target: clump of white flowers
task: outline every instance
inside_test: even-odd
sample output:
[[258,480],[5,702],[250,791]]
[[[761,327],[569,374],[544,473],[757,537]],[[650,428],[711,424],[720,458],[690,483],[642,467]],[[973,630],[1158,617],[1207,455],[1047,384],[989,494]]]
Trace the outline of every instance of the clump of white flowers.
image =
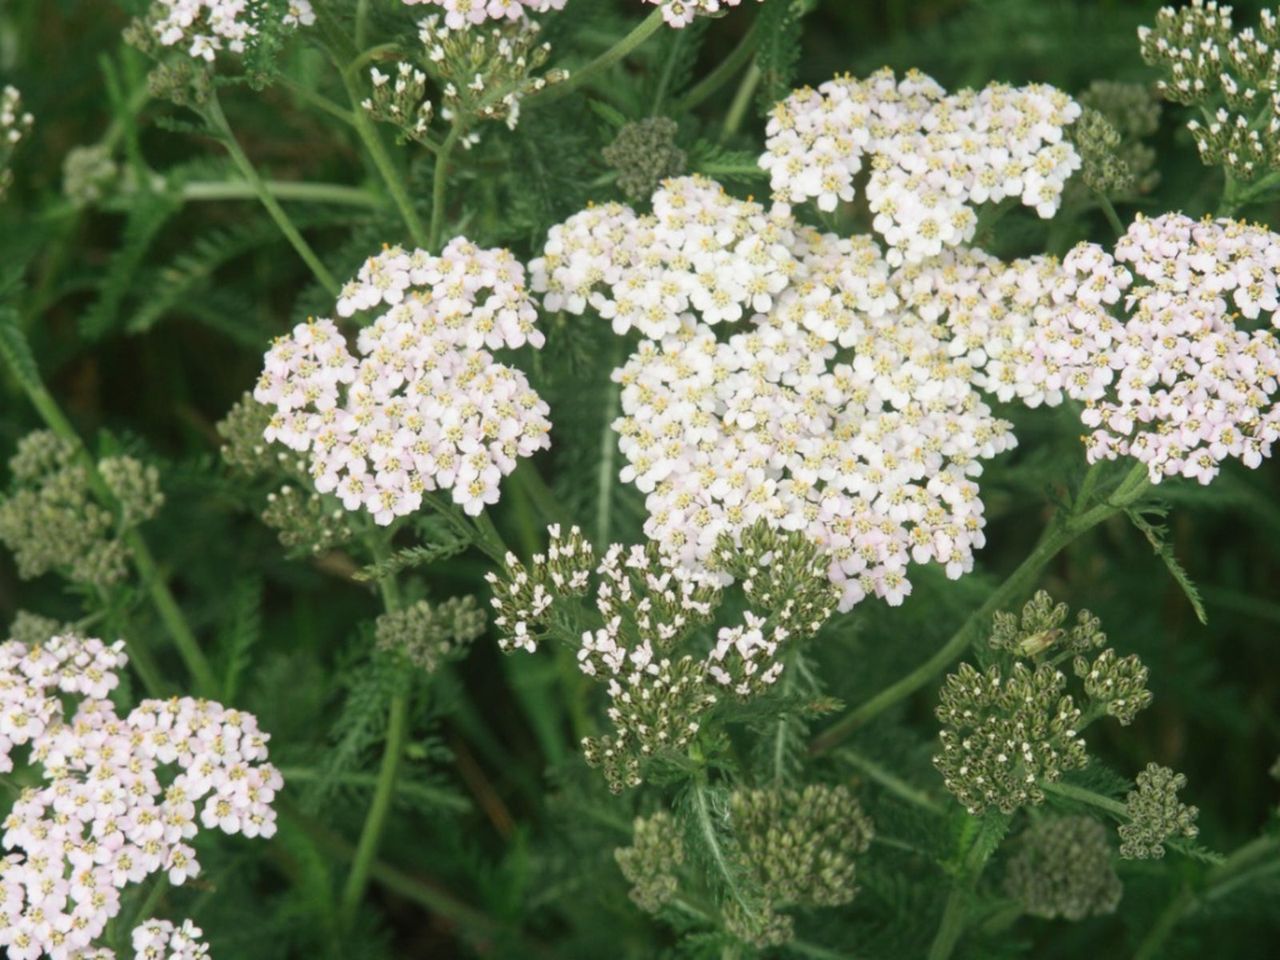
[[244,53],[259,35],[265,23],[271,18],[279,25],[289,29],[315,24],[316,16],[310,0],[156,0],[149,26],[155,39],[163,46],[182,46],[191,57],[213,62],[217,54],[224,50],[238,54]]
[[978,221],[972,206],[1014,198],[1046,218],[1057,212],[1066,179],[1080,166],[1080,157],[1063,132],[1080,116],[1081,107],[1061,91],[1038,83],[1017,88],[1002,84],[950,94],[927,75],[911,70],[900,81],[886,68],[864,80],[846,76],[823,83],[818,89],[804,88],[777,104],[767,127],[766,151],[759,164],[769,172],[776,197],[794,203],[815,199],[825,212],[854,197],[854,178],[867,159],[871,166],[866,191],[876,230],[886,239],[888,262],[919,261],[973,238]]
[[135,928],[131,938],[136,960],[198,960],[209,956],[208,946],[199,940],[204,933],[188,919],[179,927],[166,920],[152,919]]
[[[1081,419],[1092,431],[1085,440],[1090,461],[1130,455],[1147,465],[1151,482],[1178,475],[1209,483],[1228,457],[1257,468],[1280,433],[1280,412],[1274,404],[1280,376],[1280,342],[1271,329],[1240,329],[1235,311],[1250,321],[1275,312],[1278,302],[1276,269],[1280,262],[1280,239],[1269,230],[1226,219],[1196,221],[1178,213],[1151,219],[1139,217],[1116,244],[1114,256],[1091,244],[1079,244],[1062,262],[1065,277],[1074,279],[1074,294],[1063,296],[1038,333],[1044,352],[1062,365],[1066,394],[1087,404]],[[1121,324],[1109,312],[1123,301],[1129,317]]]
[[34,123],[32,114],[23,110],[21,94],[14,86],[6,85],[0,93],[0,197],[2,199],[12,179],[12,173],[8,168],[12,156],[21,141],[26,137]]
[[[10,641],[0,644],[0,773],[13,770],[21,747],[37,779],[22,790],[3,823],[4,859],[0,860],[0,949],[15,960],[49,957],[113,956],[94,944],[121,909],[122,890],[163,872],[175,886],[201,873],[192,840],[201,828],[252,837],[274,835],[277,818],[271,805],[283,779],[268,761],[267,740],[252,715],[189,697],[144,701],[122,718],[109,698],[128,659],[122,645],[66,635],[36,646]],[[200,957],[207,952],[197,941],[200,932],[188,924],[177,930],[165,921],[149,921],[133,932],[139,957]]]
[[[890,266],[872,238],[822,235],[794,219],[788,206],[739,201],[705,178],[667,180],[646,217],[618,204],[590,209],[551,229],[544,257],[530,263],[533,289],[546,292],[546,308],[581,313],[590,305],[621,334],[634,327],[648,337],[613,378],[621,384],[622,416],[614,423],[627,464],[621,476],[647,495],[646,535],[691,569],[704,565],[722,534],[735,534],[758,521],[804,534],[823,550],[845,611],[870,593],[898,603],[911,589],[905,574],[908,562],[940,562],[954,578],[972,568],[973,550],[983,545],[983,510],[974,479],[982,462],[1015,444],[1008,424],[994,416],[974,387],[970,362],[954,357],[944,329],[930,315],[907,308],[890,281]],[[724,341],[717,337],[718,324],[748,320]]]
[[367,510],[380,525],[420,509],[424,493],[444,488],[472,516],[499,499],[499,480],[514,469],[518,460],[548,446],[548,408],[519,370],[496,361],[489,350],[543,345],[535,308],[526,291],[524,268],[507,250],[481,248],[457,237],[438,255],[392,247],[366,261],[356,278],[343,287],[337,306],[339,316],[381,310],[356,336],[356,356],[332,319],[309,320],[271,346],[254,397],[275,410],[264,436],[298,451],[310,451],[310,471],[319,493],[334,493],[348,510]]
[[529,13],[541,13],[563,9],[567,0],[402,0],[407,5],[430,4],[444,9],[444,24],[451,30],[461,30],[492,20],[521,20]]

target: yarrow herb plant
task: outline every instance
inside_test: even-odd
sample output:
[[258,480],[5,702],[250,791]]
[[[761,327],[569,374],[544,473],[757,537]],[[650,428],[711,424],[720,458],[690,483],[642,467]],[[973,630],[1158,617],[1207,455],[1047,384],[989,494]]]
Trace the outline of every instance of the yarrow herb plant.
[[915,958],[1272,956],[1280,907],[1275,654],[1280,526],[1273,447],[1280,441],[1280,14],[1217,4],[850,3],[788,0],[131,0],[102,5],[17,1],[0,15],[0,955],[20,960],[342,957]]

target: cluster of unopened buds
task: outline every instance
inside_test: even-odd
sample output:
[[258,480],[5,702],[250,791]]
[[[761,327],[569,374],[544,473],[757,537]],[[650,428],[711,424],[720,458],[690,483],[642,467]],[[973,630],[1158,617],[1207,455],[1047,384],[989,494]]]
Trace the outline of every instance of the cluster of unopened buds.
[[1160,8],[1154,26],[1139,29],[1142,58],[1165,73],[1158,86],[1163,95],[1174,102],[1199,106],[1206,115],[1204,122],[1194,119],[1187,123],[1205,164],[1225,166],[1238,179],[1249,180],[1280,165],[1280,91],[1276,90],[1280,79],[1280,26],[1274,11],[1262,10],[1258,29],[1246,28],[1235,33],[1231,7],[1208,0],[1194,0],[1182,8]]
[[[32,960],[40,956],[110,958],[113,953],[94,944],[121,909],[122,891],[162,873],[176,886],[201,873],[192,842],[200,827],[253,837],[274,835],[276,817],[271,805],[283,779],[267,759],[267,739],[253,716],[190,697],[144,701],[122,718],[109,698],[127,661],[122,644],[60,635],[37,647],[13,641],[0,644],[0,773],[14,769],[18,748],[27,748],[27,761],[40,770],[38,784],[24,789],[3,821],[3,848],[9,853],[0,863],[0,950],[14,960]],[[178,930],[166,921],[148,921],[132,933],[138,957],[193,958],[206,955],[197,930],[188,923]]]
[[1063,92],[1041,84],[1015,88],[1002,84],[950,94],[928,76],[912,70],[900,80],[887,68],[864,80],[841,76],[814,89],[801,89],[777,105],[767,127],[766,153],[759,159],[778,198],[795,203],[816,199],[820,210],[831,211],[854,198],[854,178],[866,160],[871,163],[866,192],[875,227],[888,244],[888,262],[918,261],[973,238],[977,224],[976,205],[1010,199],[1035,209],[1041,217],[1050,218],[1058,208],[1066,180],[1080,165],[1080,158],[1063,132],[1080,114],[1082,108]]
[[472,516],[499,499],[499,480],[514,469],[518,460],[548,446],[548,409],[521,371],[495,361],[489,350],[543,345],[544,337],[535,325],[537,313],[526,291],[523,266],[505,249],[481,249],[463,238],[454,238],[439,256],[393,247],[366,261],[357,278],[343,288],[337,306],[340,317],[377,309],[383,310],[356,336],[357,358],[332,320],[310,320],[277,341],[269,351],[254,396],[275,411],[264,436],[298,451],[310,451],[310,470],[318,492],[336,494],[348,510],[367,510],[380,525],[421,509],[424,495],[438,489],[450,489],[454,501]]
[[[220,51],[243,54],[260,34],[259,22],[266,11],[268,0],[156,0],[150,24],[153,36],[163,46],[183,46],[191,57],[213,62]],[[316,16],[310,0],[288,0],[278,12],[281,25],[289,29],[315,24]]]

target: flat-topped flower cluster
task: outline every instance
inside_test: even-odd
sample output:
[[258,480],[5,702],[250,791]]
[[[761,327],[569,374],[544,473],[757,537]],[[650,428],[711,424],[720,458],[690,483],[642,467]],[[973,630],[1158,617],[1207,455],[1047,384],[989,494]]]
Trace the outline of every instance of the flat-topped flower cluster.
[[795,204],[815,198],[820,210],[833,211],[839,202],[854,200],[854,177],[870,162],[866,193],[876,229],[889,245],[886,257],[891,264],[921,260],[973,238],[977,226],[976,205],[1010,198],[1035,209],[1041,217],[1051,217],[1058,209],[1065,181],[1080,165],[1080,158],[1063,132],[1080,116],[1081,107],[1063,92],[1039,83],[1016,88],[1001,84],[949,94],[930,77],[912,70],[899,79],[887,68],[864,79],[837,77],[816,89],[804,88],[777,104],[767,127],[766,153],[759,159],[778,198]]
[[342,317],[385,307],[356,337],[357,358],[332,320],[310,320],[277,341],[268,353],[254,398],[276,410],[265,437],[310,454],[310,469],[318,491],[337,495],[348,510],[366,509],[380,525],[420,509],[424,493],[444,488],[471,515],[498,500],[500,478],[515,469],[517,460],[549,445],[547,407],[519,370],[496,361],[488,350],[543,345],[543,335],[535,326],[536,310],[526,291],[523,266],[506,250],[482,248],[456,237],[439,256],[393,247],[368,260],[342,292],[336,308]]
[[[14,960],[92,956],[104,960],[113,954],[93,945],[120,910],[122,890],[163,872],[176,885],[200,874],[200,866],[191,842],[201,827],[252,837],[274,835],[276,816],[271,805],[283,780],[268,761],[267,740],[252,715],[189,697],[144,701],[123,717],[109,698],[128,659],[121,644],[61,635],[40,646],[10,641],[0,644],[0,773],[14,769],[17,748],[27,748],[27,759],[40,773],[40,783],[23,790],[3,822],[5,858],[0,861],[0,947]],[[134,940],[140,956],[202,957],[197,930],[153,920],[134,931]]]
[[[802,531],[825,550],[845,610],[870,593],[898,602],[911,589],[904,572],[909,561],[938,561],[955,577],[972,567],[972,549],[982,546],[982,507],[975,482],[981,462],[1014,444],[1007,424],[994,416],[974,387],[970,365],[951,356],[944,327],[904,306],[891,281],[891,268],[873,240],[820,234],[793,218],[789,207],[737,200],[706,179],[684,178],[667,181],[654,197],[652,214],[641,216],[618,203],[588,210],[553,228],[543,257],[531,263],[532,286],[544,293],[547,308],[582,312],[589,304],[621,334],[635,327],[648,337],[614,378],[621,384],[620,448],[628,463],[622,475],[648,496],[646,534],[692,569],[706,562],[718,539],[763,520],[783,530]],[[746,320],[724,341],[716,337],[719,324]]]
[[[484,23],[489,20],[514,20],[522,18],[529,13],[543,13],[564,8],[566,0],[402,0],[407,5],[431,4],[444,8],[446,25],[455,30]],[[715,14],[726,8],[738,6],[743,0],[643,0],[643,2],[661,6],[663,19],[670,27],[681,28],[693,22],[697,17]]]

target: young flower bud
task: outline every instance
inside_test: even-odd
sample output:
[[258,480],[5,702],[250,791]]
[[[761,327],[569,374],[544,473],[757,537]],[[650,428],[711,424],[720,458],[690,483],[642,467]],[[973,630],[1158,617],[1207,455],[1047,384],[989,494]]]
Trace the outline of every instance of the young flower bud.
[[602,150],[604,161],[618,173],[618,188],[632,202],[648,200],[662,180],[682,174],[686,168],[686,154],[676,146],[677,123],[666,117],[649,117],[626,125],[618,133],[614,141]]
[[634,821],[632,846],[615,849],[614,855],[622,874],[632,886],[630,893],[632,900],[645,912],[655,914],[677,894],[679,885],[677,874],[685,859],[684,843],[673,819],[667,812],[658,812],[647,818],[638,818]]
[[469,644],[485,631],[485,614],[472,596],[450,598],[437,604],[421,600],[401,610],[388,612],[378,617],[375,626],[376,641],[379,649],[399,652],[412,663],[426,673],[432,673],[443,663],[462,655]]

